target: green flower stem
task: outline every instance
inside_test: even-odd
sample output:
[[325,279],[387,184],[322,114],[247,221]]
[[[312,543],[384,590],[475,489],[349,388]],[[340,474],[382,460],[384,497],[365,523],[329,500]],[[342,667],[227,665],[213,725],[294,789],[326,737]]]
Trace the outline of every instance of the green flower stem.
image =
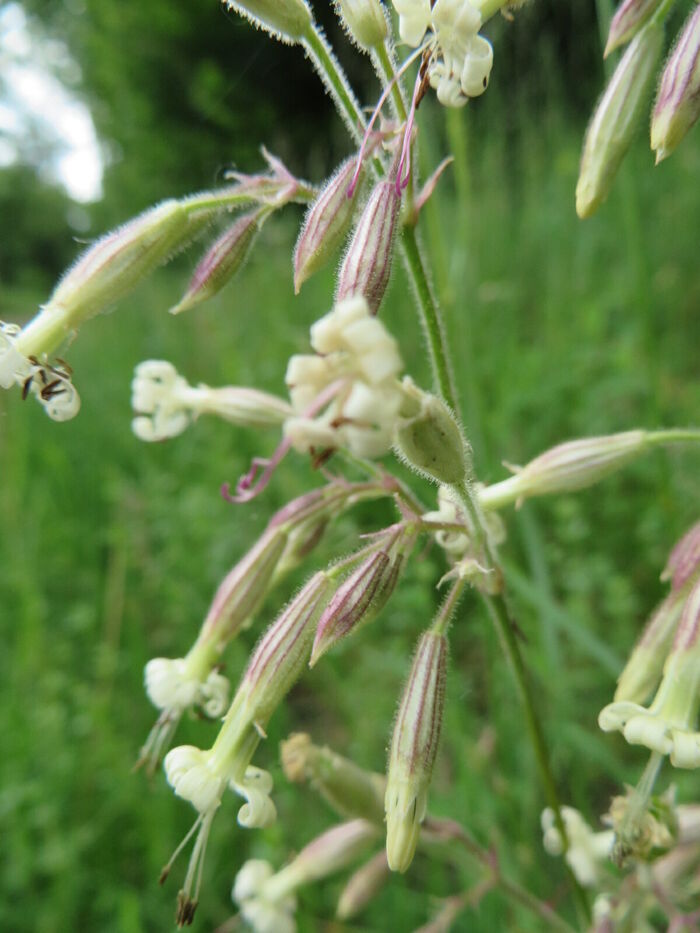
[[385,81],[387,85],[393,81],[391,92],[393,104],[397,115],[400,121],[405,122],[407,118],[407,112],[399,81],[396,77],[396,71],[386,43],[384,43],[373,50],[381,77]]
[[[459,418],[459,408],[449,361],[444,328],[437,303],[433,297],[423,259],[420,252],[415,229],[405,226],[399,237],[404,260],[417,302],[420,317],[427,340],[434,379],[443,398]],[[503,596],[482,595],[499,634],[518,687],[530,736],[546,798],[554,813],[556,824],[566,848],[568,840],[541,727],[535,708],[523,661]],[[323,82],[328,89],[353,137],[359,140],[364,119],[340,68],[317,27],[312,26],[305,40],[305,44]],[[491,563],[490,569],[496,568],[478,506],[464,483],[458,490],[473,524],[475,536],[483,542],[485,554]],[[590,911],[585,893],[569,870],[569,878],[579,912],[584,921],[589,919]]]

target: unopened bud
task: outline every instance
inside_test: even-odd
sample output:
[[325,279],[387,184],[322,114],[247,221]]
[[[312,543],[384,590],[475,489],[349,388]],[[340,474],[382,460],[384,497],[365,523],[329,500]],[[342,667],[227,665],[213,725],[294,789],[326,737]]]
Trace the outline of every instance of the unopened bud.
[[417,389],[409,379],[404,379],[403,386],[410,416],[401,421],[396,432],[396,446],[400,454],[412,467],[437,482],[452,485],[464,480],[467,470],[465,446],[460,429],[453,415],[444,403],[437,397]]
[[268,210],[250,212],[236,220],[209,248],[196,267],[184,296],[177,305],[170,309],[172,314],[177,314],[201,304],[221,291],[224,287],[242,267],[250,253],[254,242],[265,218],[270,215]]
[[386,17],[379,0],[337,0],[340,15],[352,40],[361,48],[369,50],[381,45],[388,36],[388,29]]
[[377,825],[382,825],[384,814],[385,779],[383,775],[364,770],[350,760],[336,753],[329,748],[314,745],[306,733],[296,733],[281,743],[280,749],[282,765],[286,778],[293,783],[308,782],[342,817],[362,817]]
[[479,490],[479,502],[484,509],[494,509],[514,501],[518,503],[527,498],[540,495],[565,493],[579,490],[595,484],[653,447],[692,439],[683,432],[669,431],[647,432],[640,429],[615,434],[579,439],[558,445],[537,457],[522,468],[511,467],[515,475],[501,482]]
[[340,894],[336,911],[337,918],[344,921],[353,918],[362,911],[379,892],[390,876],[386,857],[386,853],[383,849],[353,873]]
[[387,862],[392,871],[405,872],[411,864],[417,845],[421,824],[426,815],[428,795],[442,724],[446,671],[447,641],[444,635],[429,630],[421,637],[414,657],[412,669],[404,691],[394,729],[389,759],[385,805],[387,828]]
[[402,567],[405,554],[416,538],[412,530],[405,534],[403,530],[396,533],[381,549],[373,551],[341,584],[321,616],[315,636],[310,663],[312,667],[327,651],[350,633],[374,620],[386,604],[395,589]]
[[643,703],[658,683],[661,677],[665,660],[672,643],[681,615],[687,592],[674,590],[657,608],[649,619],[620,676],[614,698],[614,702],[627,701],[639,704]]
[[614,15],[610,24],[608,37],[603,57],[606,57],[618,47],[628,42],[642,27],[661,5],[662,0],[623,0]]
[[269,32],[282,41],[290,43],[296,43],[303,39],[311,26],[312,20],[311,12],[305,0],[224,0],[226,7],[233,10],[248,19],[255,25]]
[[298,293],[303,283],[326,264],[341,245],[349,229],[362,185],[358,184],[352,189],[352,194],[348,198],[348,191],[357,166],[357,156],[352,156],[340,165],[307,211],[295,248],[293,260],[295,293]]
[[630,145],[654,78],[655,71],[663,46],[663,27],[652,20],[636,35],[617,67],[597,107],[586,134],[576,192],[576,209],[579,217],[586,218],[592,215],[607,197],[619,167]]
[[671,590],[677,590],[683,587],[688,580],[700,569],[700,521],[692,526],[673,548],[661,577],[662,580],[671,580]]
[[340,269],[336,295],[336,302],[358,295],[366,299],[372,314],[377,313],[389,281],[397,228],[401,198],[396,189],[396,181],[380,181],[373,189],[359,219]]
[[651,147],[656,153],[656,162],[660,162],[673,152],[700,115],[700,6],[696,4],[685,24],[663,72],[652,116],[651,129]]

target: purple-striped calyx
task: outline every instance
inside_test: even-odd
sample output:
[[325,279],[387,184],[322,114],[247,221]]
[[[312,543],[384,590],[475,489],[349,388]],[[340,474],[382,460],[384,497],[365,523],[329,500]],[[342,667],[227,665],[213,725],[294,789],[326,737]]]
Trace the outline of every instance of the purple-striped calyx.
[[265,30],[283,42],[297,43],[305,37],[312,25],[312,14],[305,0],[224,0],[225,6],[251,21],[254,25]]
[[611,21],[607,41],[604,52],[605,58],[614,50],[628,42],[642,27],[656,11],[664,0],[624,0],[617,9]]
[[700,5],[696,4],[682,28],[677,42],[666,64],[661,79],[651,121],[651,147],[656,153],[657,164],[671,154],[700,116]]
[[382,180],[375,185],[361,214],[349,244],[339,272],[336,294],[336,302],[355,296],[365,297],[372,314],[377,313],[389,282],[398,223],[401,199],[395,180]]
[[387,829],[386,847],[388,864],[393,871],[405,872],[411,864],[417,845],[421,824],[426,814],[429,789],[441,731],[446,677],[447,640],[444,634],[431,630],[423,634],[418,644],[409,678],[404,691],[394,729],[389,757],[385,805]]

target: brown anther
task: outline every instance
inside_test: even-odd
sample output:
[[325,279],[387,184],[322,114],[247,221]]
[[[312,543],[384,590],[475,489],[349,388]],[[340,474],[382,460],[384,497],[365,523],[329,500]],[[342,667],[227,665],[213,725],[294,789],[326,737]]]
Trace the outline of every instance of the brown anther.
[[21,393],[22,400],[26,400],[33,380],[33,375],[30,375],[23,384],[22,395]]

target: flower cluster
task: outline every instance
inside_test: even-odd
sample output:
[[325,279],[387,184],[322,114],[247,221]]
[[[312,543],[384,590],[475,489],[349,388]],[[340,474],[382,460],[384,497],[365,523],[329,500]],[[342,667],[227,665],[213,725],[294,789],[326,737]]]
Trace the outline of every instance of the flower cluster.
[[397,417],[401,407],[403,395],[397,378],[403,366],[396,342],[379,320],[371,315],[366,299],[358,296],[339,302],[332,311],[311,327],[311,344],[316,353],[312,355],[294,355],[289,361],[286,377],[295,414],[285,420],[283,431],[295,448],[301,451],[346,448],[360,456],[378,458],[390,449]]
[[444,106],[461,107],[471,98],[479,96],[486,90],[493,62],[493,50],[491,44],[479,34],[482,23],[481,13],[467,0],[438,0],[432,4],[429,0],[393,0],[393,4],[399,15],[399,33],[402,40],[413,47],[425,46],[429,53],[428,76],[430,84],[436,91],[439,100]]

